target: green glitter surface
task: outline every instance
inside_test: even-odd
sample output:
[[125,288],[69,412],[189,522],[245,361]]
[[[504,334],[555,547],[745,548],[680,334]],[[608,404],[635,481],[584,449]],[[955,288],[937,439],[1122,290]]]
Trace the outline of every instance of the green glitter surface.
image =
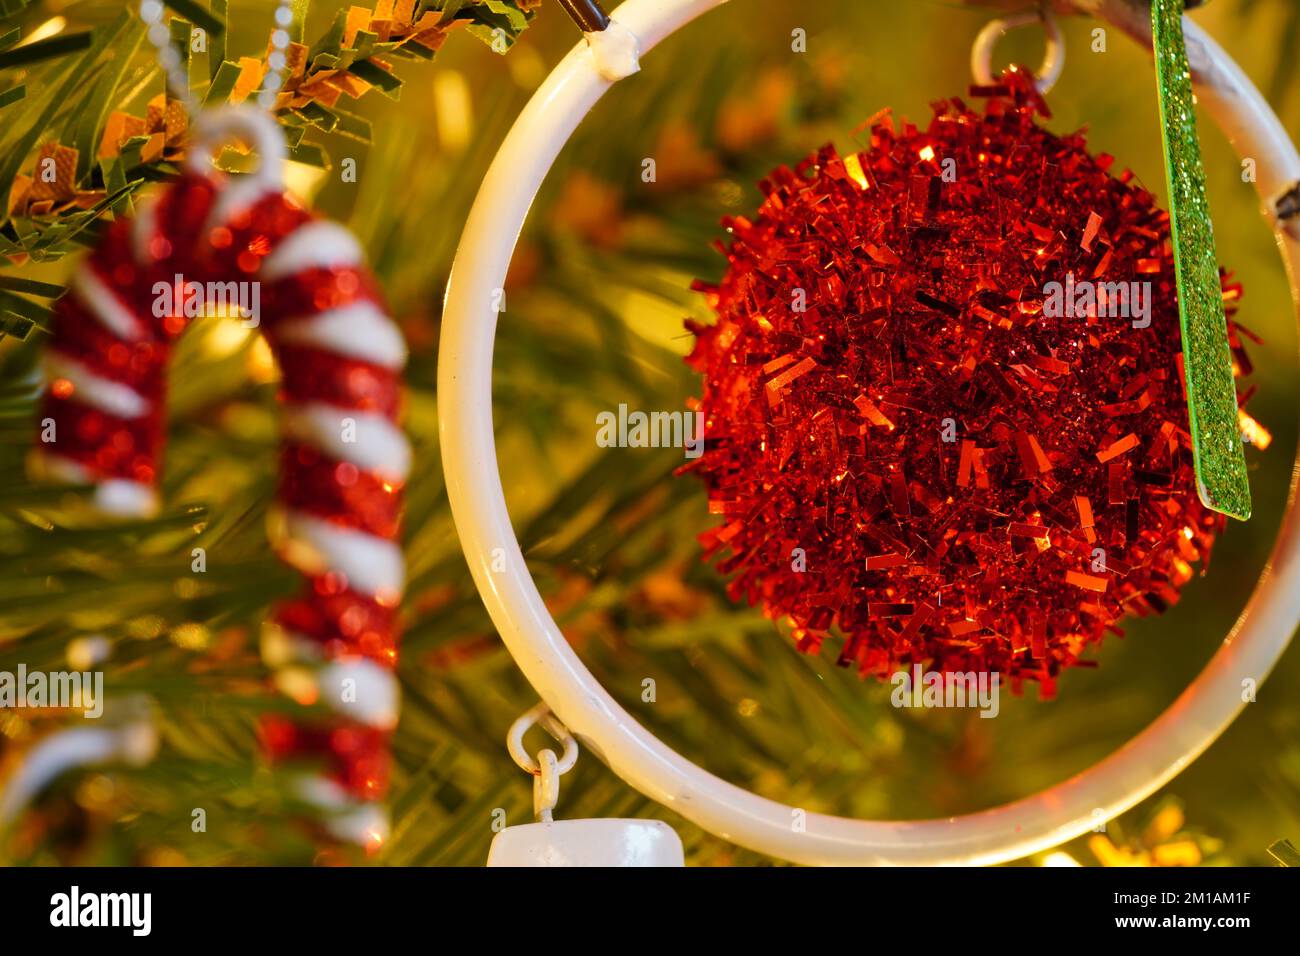
[[1236,392],[1202,158],[1197,133],[1191,78],[1182,26],[1183,0],[1152,0],[1152,21],[1156,71],[1171,209],[1171,222],[1191,431],[1199,497],[1207,507],[1245,521],[1251,514],[1251,497],[1237,415]]

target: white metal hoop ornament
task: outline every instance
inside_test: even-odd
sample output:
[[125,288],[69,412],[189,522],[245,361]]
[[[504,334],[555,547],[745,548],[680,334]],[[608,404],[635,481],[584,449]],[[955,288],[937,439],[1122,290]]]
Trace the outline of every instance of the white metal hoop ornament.
[[[751,794],[704,771],[652,736],[601,687],[562,635],[533,582],[511,526],[497,466],[491,402],[492,357],[496,322],[492,291],[501,287],[522,225],[539,187],[570,134],[613,82],[603,78],[586,42],[564,59],[526,105],[483,181],[466,226],[449,283],[441,339],[438,380],[440,431],[450,504],[475,582],[499,632],[527,679],[574,735],[634,788],[724,839],[794,862],[814,864],[990,864],[1015,859],[1073,838],[1132,806],[1170,780],[1213,742],[1242,709],[1242,679],[1264,680],[1300,622],[1300,513],[1289,505],[1272,558],[1240,619],[1205,669],[1165,713],[1121,749],[1080,775],[1019,801],[967,816],[915,821],[863,821],[809,813]],[[1241,154],[1257,160],[1258,190],[1269,204],[1300,180],[1300,158],[1271,108],[1227,54],[1188,20],[1188,46],[1201,100]],[[647,55],[663,38],[726,0],[627,0],[614,15]],[[1278,236],[1300,309],[1300,232],[1294,219]],[[493,570],[503,552],[506,568]]]
[[977,83],[986,86],[994,85],[995,80],[991,65],[993,51],[998,41],[1013,29],[1037,23],[1043,24],[1046,36],[1046,48],[1043,61],[1035,75],[1035,85],[1039,93],[1044,95],[1051,90],[1059,79],[1064,65],[1064,46],[1056,18],[1049,7],[1044,6],[1039,12],[1025,12],[992,21],[985,26],[977,36],[972,48],[971,59],[972,72]]

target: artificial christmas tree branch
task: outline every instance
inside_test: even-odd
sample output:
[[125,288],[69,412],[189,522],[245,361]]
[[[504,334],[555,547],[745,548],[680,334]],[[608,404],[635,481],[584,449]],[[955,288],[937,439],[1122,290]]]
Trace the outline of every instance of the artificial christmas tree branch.
[[[1225,603],[1192,601],[1169,612],[1178,653],[1166,653],[1149,626],[1114,644],[1108,666],[1084,675],[1049,714],[1007,703],[997,722],[896,710],[826,658],[806,658],[762,615],[726,601],[724,582],[697,558],[705,499],[691,483],[669,477],[681,455],[593,446],[594,414],[619,405],[675,410],[692,389],[682,317],[708,317],[689,281],[721,275],[719,217],[758,203],[757,181],[774,165],[831,140],[852,146],[854,126],[887,101],[908,100],[924,116],[927,84],[960,89],[970,78],[959,58],[984,19],[974,6],[826,0],[815,4],[738,0],[624,86],[558,164],[523,235],[496,357],[497,435],[513,513],[530,567],[587,666],[656,736],[737,784],[818,811],[900,818],[962,813],[1065,778],[1125,739],[1193,675],[1237,613]],[[303,809],[280,776],[255,763],[257,718],[292,710],[270,691],[254,645],[265,610],[295,585],[263,545],[267,504],[275,497],[275,373],[258,338],[218,319],[200,319],[178,347],[168,405],[169,446],[162,517],[109,530],[75,518],[62,491],[33,485],[22,474],[39,387],[34,365],[44,335],[0,342],[0,670],[64,667],[73,642],[100,633],[116,645],[104,679],[109,692],[143,692],[158,701],[161,752],[148,768],[105,768],[60,780],[0,844],[13,863],[275,864],[327,861],[311,833],[283,822]],[[373,93],[348,109],[370,125],[370,145],[347,141],[363,172],[355,185],[329,181],[318,199],[359,234],[412,344],[409,424],[419,478],[408,483],[402,720],[394,740],[393,837],[379,863],[478,866],[485,860],[498,809],[512,825],[530,819],[529,789],[502,746],[506,727],[537,698],[501,646],[470,579],[449,517],[438,456],[434,365],[443,286],[475,186],[542,66],[558,61],[579,39],[557,5],[547,4],[510,58],[462,41],[445,45],[434,70],[397,66],[409,84],[400,103]],[[1188,823],[1163,841],[1195,840],[1203,861],[1268,864],[1267,845],[1300,831],[1299,677],[1288,663],[1235,731],[1179,780]],[[563,816],[654,816],[678,828],[692,865],[752,865],[772,862],[705,833],[634,792],[595,760],[582,760],[565,782]],[[1276,422],[1279,448],[1296,441],[1283,288],[1256,269],[1249,302],[1265,317],[1260,414]],[[1228,595],[1250,585],[1262,564],[1288,471],[1265,462],[1256,474],[1259,527],[1222,540],[1214,590]],[[37,117],[61,61],[0,75],[0,94],[25,83],[26,97],[0,107],[0,160]],[[9,265],[2,275],[43,286],[6,288],[39,323],[74,262]],[[1087,112],[1097,138],[1137,149],[1154,128],[1100,93]],[[0,710],[0,770],[63,719],[56,714]],[[1219,213],[1246,269],[1272,254],[1250,198]],[[1108,825],[1112,861],[1152,859],[1147,832],[1155,801]],[[110,99],[111,109],[136,114],[162,85],[137,55]],[[1232,19],[1244,52],[1286,47],[1265,16]],[[261,53],[265,35],[230,23],[226,60]],[[348,0],[314,0],[309,26],[312,42]],[[122,12],[117,0],[86,0],[77,7],[102,25]],[[460,108],[470,135],[444,140],[438,118]],[[52,118],[25,154],[24,172],[44,137],[74,143]],[[788,32],[805,27],[815,56],[790,53]],[[1099,862],[1084,838],[1061,849],[1077,863]],[[24,33],[52,16],[39,2],[24,5]],[[1140,57],[1114,55],[1097,70],[1145,69]],[[192,64],[199,94],[211,86],[201,53]],[[898,44],[877,45],[883,17],[898,31]],[[303,135],[339,151],[334,135],[312,126]],[[195,547],[207,549],[207,573],[189,571]],[[1141,175],[1153,182],[1160,157],[1147,150]],[[658,182],[641,180],[644,159],[657,159]],[[193,809],[207,810],[206,832],[194,832]]]
[[[175,175],[175,161],[180,159],[185,118],[162,101],[151,106],[162,119],[137,119],[121,111],[108,115],[108,103],[126,76],[143,31],[129,10],[106,30],[59,37],[0,53],[0,70],[64,58],[72,52],[84,51],[47,109],[9,149],[0,170],[0,195],[9,196],[0,222],[0,255],[43,260],[67,254],[76,240],[111,208],[129,208],[129,197],[147,182]],[[376,88],[396,99],[403,81],[393,74],[389,58],[433,58],[453,29],[465,28],[504,53],[526,27],[537,6],[532,0],[482,0],[435,3],[384,2],[372,11],[357,6],[337,15],[330,29],[309,47],[297,41],[288,49],[290,77],[275,104],[296,160],[323,167],[330,163],[320,147],[302,140],[309,129],[346,132],[368,143],[370,124],[335,107],[342,95],[355,99]],[[170,25],[188,71],[191,45],[199,43],[208,51],[210,82],[202,98],[206,107],[241,101],[258,87],[266,69],[264,56],[227,60],[222,2],[196,21],[173,17]],[[60,113],[74,118],[78,132],[69,138],[65,129],[63,152],[76,167],[75,180],[64,172],[46,189],[42,175],[18,176],[38,138],[51,145],[48,126]],[[90,81],[92,70],[111,71]],[[176,9],[202,10],[191,3]],[[22,230],[10,220],[25,219]]]

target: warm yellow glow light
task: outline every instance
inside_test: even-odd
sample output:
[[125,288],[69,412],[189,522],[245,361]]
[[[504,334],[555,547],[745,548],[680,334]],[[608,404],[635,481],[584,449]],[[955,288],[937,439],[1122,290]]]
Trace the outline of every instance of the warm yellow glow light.
[[53,37],[62,31],[66,25],[66,19],[62,16],[55,16],[42,23],[26,37],[22,41],[18,46],[26,46]]
[[435,112],[439,141],[445,152],[461,152],[470,141],[473,127],[472,104],[468,83],[461,72],[454,70],[446,70],[435,74],[433,86]]
[[284,176],[286,189],[293,195],[302,199],[309,204],[324,183],[327,174],[325,170],[305,163],[294,161],[290,161],[285,163]]
[[226,320],[213,323],[211,329],[204,342],[205,350],[212,358],[219,358],[233,354],[244,345],[253,330],[239,321],[232,318],[222,317]]

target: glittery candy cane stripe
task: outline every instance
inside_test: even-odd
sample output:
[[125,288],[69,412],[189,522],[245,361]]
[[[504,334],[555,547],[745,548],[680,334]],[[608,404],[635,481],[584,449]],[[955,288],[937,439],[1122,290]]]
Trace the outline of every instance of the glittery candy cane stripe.
[[94,268],[84,268],[74,275],[70,288],[71,294],[94,315],[104,328],[120,340],[134,341],[145,337],[144,324],[120,301],[117,291],[96,274]]
[[55,440],[38,447],[39,452],[80,463],[93,481],[110,478],[130,480],[150,485],[156,484],[157,475],[157,453],[161,445],[160,420],[154,405],[143,415],[125,418],[56,393],[55,389],[62,391],[68,380],[55,380],[43,403],[40,422],[53,422]]
[[152,404],[160,400],[167,350],[165,344],[149,339],[126,342],[111,333],[73,295],[67,295],[57,305],[57,327],[51,351],[77,362],[88,371],[133,390]]
[[[264,635],[264,647],[282,637],[295,652],[282,655],[285,661],[365,656],[391,669],[398,657],[395,642],[397,613],[395,605],[381,603],[373,597],[344,586],[336,577],[325,575],[308,579],[304,598],[283,603],[277,608],[274,627],[268,627]],[[312,646],[313,653],[302,653],[307,646]]]
[[356,412],[376,414],[391,420],[399,411],[402,395],[400,381],[389,370],[358,359],[331,354],[316,348],[287,345],[281,342],[276,351],[285,391],[299,396],[302,403],[330,406],[338,410],[338,418],[345,422]]
[[80,361],[60,352],[52,350],[45,357],[46,376],[49,380],[61,384],[55,387],[68,390],[69,398],[121,418],[140,418],[149,411],[149,402],[128,385],[111,380],[92,371]]
[[156,492],[151,484],[127,479],[104,478],[81,463],[42,449],[35,449],[29,461],[29,469],[36,479],[62,484],[79,485],[94,485],[92,504],[99,512],[125,518],[144,518],[155,513],[158,505]]
[[218,193],[204,221],[204,225],[208,230],[218,227],[246,214],[269,196],[274,197],[279,194],[270,192],[260,183],[250,178],[237,180],[235,188],[227,188]]
[[[290,666],[310,665],[320,702],[337,713],[340,722],[331,728],[299,723],[268,749],[283,757],[325,756],[338,799],[325,799],[319,787],[304,796],[321,807],[327,828],[338,838],[374,844],[386,836],[386,822],[359,802],[379,797],[387,778],[386,738],[348,730],[350,726],[388,732],[397,720],[395,609],[405,582],[404,560],[396,540],[402,486],[411,468],[409,446],[396,423],[405,348],[398,332],[379,306],[371,278],[359,269],[363,256],[354,238],[337,224],[306,220],[275,241],[258,269],[270,308],[266,330],[281,363],[284,400],[282,428],[287,441],[279,497],[285,509],[277,526],[277,546],[283,557],[309,577],[305,595],[276,612],[276,628],[282,632]],[[306,651],[315,641],[327,663]],[[360,317],[350,330],[342,323]]]
[[398,544],[369,534],[355,531],[304,512],[290,511],[285,515],[283,536],[278,543],[287,562],[306,574],[318,575],[330,572],[340,576],[351,589],[385,601],[394,601],[399,598],[404,586],[405,573],[402,553]]
[[156,200],[147,200],[136,205],[136,217],[132,222],[128,233],[134,259],[139,262],[147,261],[151,257],[159,257],[159,253],[151,249],[151,244],[158,235],[156,215],[157,204]]
[[339,794],[360,800],[378,800],[387,788],[391,761],[386,747],[391,733],[340,718],[331,723],[310,724],[292,721],[279,717],[267,717],[259,728],[264,745],[274,759],[283,760],[315,759],[324,763],[323,778],[332,781],[339,789]]
[[400,523],[400,488],[372,473],[361,471],[350,463],[337,461],[310,446],[289,442],[283,447],[280,474],[279,500],[288,508],[309,513],[339,525],[391,540],[397,535]]
[[325,827],[337,840],[369,846],[378,846],[387,841],[390,829],[388,820],[382,809],[374,804],[356,800],[333,780],[321,777],[312,777],[303,779],[299,792],[304,800],[322,808]]
[[327,720],[269,721],[263,733],[271,756],[324,760],[326,775],[310,778],[303,796],[323,809],[322,823],[338,838],[374,845],[387,831],[382,808],[371,804],[383,796],[388,770],[387,740],[399,712],[396,678],[397,608],[406,578],[399,539],[402,487],[410,468],[410,447],[397,424],[406,351],[400,332],[385,313],[356,240],[340,225],[315,219],[283,194],[237,195],[203,177],[185,176],[147,205],[134,223],[115,222],[60,304],[47,366],[52,384],[43,413],[57,424],[57,440],[36,456],[47,478],[96,485],[96,502],[115,515],[139,515],[152,509],[163,440],[162,406],[165,369],[171,343],[188,322],[183,315],[154,315],[153,292],[159,282],[259,282],[267,337],[282,367],[282,424],[285,440],[273,542],[284,560],[305,574],[303,594],[277,607],[267,633],[279,633],[279,652],[267,656],[287,687],[305,673],[314,684],[309,698],[334,713]]
[[373,302],[361,301],[308,316],[279,322],[275,334],[283,344],[311,346],[327,351],[348,355],[393,370],[401,369],[406,360],[406,347],[400,332]]
[[400,483],[407,477],[410,465],[409,447],[402,432],[388,419],[381,415],[319,404],[285,405],[282,423],[285,434],[296,441],[317,447],[336,460],[350,462],[359,469],[373,472],[386,479]]
[[325,665],[318,671],[318,682],[325,698],[343,702],[336,707],[342,715],[368,727],[391,731],[398,721],[399,691],[397,679],[390,669],[364,657],[338,659]]
[[265,281],[273,281],[314,268],[333,269],[359,265],[364,257],[355,238],[343,226],[327,221],[315,221],[305,224],[281,242],[262,264],[261,276]]

